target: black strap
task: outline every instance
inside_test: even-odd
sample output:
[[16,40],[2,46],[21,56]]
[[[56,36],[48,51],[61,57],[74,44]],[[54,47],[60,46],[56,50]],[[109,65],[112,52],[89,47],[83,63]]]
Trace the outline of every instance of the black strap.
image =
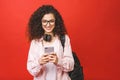
[[[72,80],[84,80],[83,69],[83,67],[82,67],[78,58],[76,54],[74,53],[76,52],[72,52],[73,54],[73,56],[75,61],[74,70],[68,73],[71,79]],[[63,49],[64,52],[65,40],[65,35],[61,35],[63,36],[60,36],[60,39]]]
[[60,38],[60,39],[63,49],[64,52],[65,40],[65,35],[61,35]]

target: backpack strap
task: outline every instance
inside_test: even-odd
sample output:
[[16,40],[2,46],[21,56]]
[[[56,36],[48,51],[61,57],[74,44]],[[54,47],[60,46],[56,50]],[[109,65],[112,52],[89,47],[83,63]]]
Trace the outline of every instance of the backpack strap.
[[[72,80],[84,80],[83,69],[83,67],[82,67],[78,58],[75,52],[72,51],[73,57],[75,61],[74,67],[73,71],[72,71],[68,73],[71,79]],[[61,35],[60,38],[60,39],[63,49],[64,52],[65,40],[65,35]]]
[[60,39],[63,49],[64,52],[65,40],[65,35],[61,35],[60,38]]

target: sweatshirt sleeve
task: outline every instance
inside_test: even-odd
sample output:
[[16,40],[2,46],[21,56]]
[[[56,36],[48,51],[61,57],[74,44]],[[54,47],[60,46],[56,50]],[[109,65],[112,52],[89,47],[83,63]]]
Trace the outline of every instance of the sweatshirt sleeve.
[[68,35],[65,35],[65,44],[64,48],[63,57],[61,61],[59,62],[61,63],[58,62],[58,66],[60,64],[61,66],[63,71],[68,72],[73,70],[74,68],[74,60],[72,54],[71,46],[70,41],[70,37],[69,39]]
[[31,41],[30,47],[28,55],[27,65],[27,69],[30,74],[34,76],[37,76],[41,71],[42,67],[43,66],[38,63],[38,59],[36,57],[37,54],[35,53],[37,53],[36,48],[37,46],[35,41],[33,41],[35,40]]

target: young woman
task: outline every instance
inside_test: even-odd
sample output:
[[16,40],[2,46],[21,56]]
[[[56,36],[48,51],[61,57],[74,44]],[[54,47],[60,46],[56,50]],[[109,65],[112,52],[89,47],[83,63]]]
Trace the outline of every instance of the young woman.
[[[68,74],[68,72],[73,70],[74,66],[74,60],[72,54],[70,42],[70,40],[69,36],[68,36],[65,28],[64,23],[60,14],[52,5],[43,5],[34,12],[31,16],[30,21],[29,19],[28,30],[29,38],[31,42],[28,56],[27,65],[27,69],[29,72],[34,78],[34,80],[71,80]],[[62,36],[65,35],[65,45],[63,50],[63,48],[60,39],[61,35]]]

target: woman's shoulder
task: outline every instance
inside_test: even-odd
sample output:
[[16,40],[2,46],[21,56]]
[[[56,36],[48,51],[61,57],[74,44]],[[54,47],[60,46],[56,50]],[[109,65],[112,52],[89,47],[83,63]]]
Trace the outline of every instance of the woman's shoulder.
[[66,41],[66,39],[69,40],[70,39],[68,34],[64,34],[66,35],[59,37],[58,35],[54,36],[56,37],[56,39],[64,38]]
[[42,42],[43,38],[39,38],[41,39],[33,39],[31,42],[31,44],[37,44]]
[[70,40],[70,38],[68,34],[65,34],[65,40]]
[[65,34],[65,37],[69,38],[69,35],[67,34]]

